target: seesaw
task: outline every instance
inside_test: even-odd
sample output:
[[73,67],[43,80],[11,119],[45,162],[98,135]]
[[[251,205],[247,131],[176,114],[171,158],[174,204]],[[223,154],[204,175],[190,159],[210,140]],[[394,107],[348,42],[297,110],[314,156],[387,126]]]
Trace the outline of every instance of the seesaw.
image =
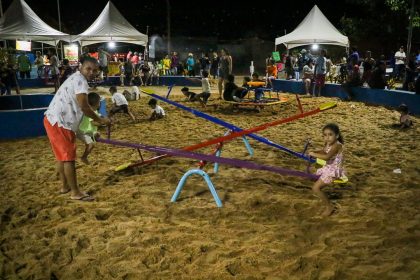
[[[295,152],[289,149],[275,143],[263,137],[262,137],[252,133],[263,130],[273,126],[289,122],[312,115],[331,108],[335,107],[337,103],[331,102],[324,104],[313,110],[283,119],[271,122],[250,129],[244,130],[222,120],[185,106],[155,94],[141,90],[150,96],[173,105],[190,112],[198,116],[209,120],[215,123],[223,126],[233,131],[231,134],[209,140],[193,145],[182,148],[184,150],[191,151],[219,143],[228,141],[238,137],[241,137],[247,135],[256,140],[266,144],[280,149],[312,163],[316,162],[316,159],[313,159],[300,153]],[[159,155],[152,158],[133,163],[127,163],[119,166],[114,170],[119,171],[129,168],[152,163],[168,156],[169,155]]]
[[287,103],[289,99],[286,97],[280,97],[278,98],[264,98],[259,102],[254,102],[250,100],[252,99],[243,99],[243,101],[239,102],[223,100],[222,102],[227,104],[231,104],[233,106],[249,106],[260,107],[278,105],[278,104]]
[[[305,172],[287,169],[278,167],[259,164],[248,161],[203,154],[189,151],[164,147],[141,144],[136,144],[118,140],[98,138],[96,142],[117,146],[144,150],[169,156],[174,156],[194,159],[202,161],[219,163],[220,164],[224,164],[240,168],[244,168],[254,170],[267,171],[283,175],[300,177],[312,180],[317,180],[319,176]],[[188,177],[194,174],[197,174],[202,176],[208,185],[218,207],[222,207],[222,203],[207,173],[202,170],[193,169],[186,172],[181,179],[171,200],[173,202],[175,202],[179,195]]]
[[[257,131],[263,130],[269,127],[288,122],[301,118],[319,113],[320,112],[336,107],[336,102],[328,102],[311,111],[301,113],[285,119],[276,121],[258,126],[256,130],[249,133],[250,129],[246,130],[247,136],[252,138],[267,145],[271,146],[289,153],[297,157],[313,163],[315,162],[315,160],[298,152],[296,152],[285,147],[275,143],[263,137],[253,133]],[[232,124],[215,117],[202,112],[183,105],[176,102],[160,96],[155,94],[152,92],[141,89],[142,92],[147,94],[152,97],[159,100],[177,107],[193,114],[198,117],[203,118],[216,124],[224,127],[235,132],[236,131],[243,131],[242,129]],[[171,89],[170,87],[169,93]]]
[[[176,107],[191,113],[198,117],[205,119],[233,131],[241,131],[242,129],[232,124],[210,115],[202,112],[183,105],[174,101],[167,99],[172,89],[170,86],[166,98],[157,95],[150,91],[143,89],[139,89],[144,93],[145,93],[154,98],[172,105]],[[250,137],[260,142],[278,149],[282,150],[291,154],[297,157],[313,163],[315,161],[308,157],[300,153],[291,150],[285,147],[275,143],[261,136],[252,133],[247,136]],[[319,106],[319,111],[312,113],[314,114],[335,107],[337,103],[331,102]],[[301,108],[300,101],[298,98],[298,102],[300,109],[301,113],[304,113]]]
[[[214,162],[220,164],[224,164],[240,168],[263,171],[267,171],[283,175],[300,177],[312,180],[317,180],[319,176],[305,172],[287,169],[274,166],[263,165],[248,161],[203,154],[189,151],[164,147],[147,145],[143,144],[138,144],[117,140],[98,138],[96,142],[122,147],[146,150],[151,152],[180,157],[194,159],[206,162]],[[207,173],[200,169],[194,169],[186,172],[181,179],[171,199],[172,202],[175,202],[179,196],[182,189],[188,177],[194,174],[197,174],[203,177],[207,184],[213,196],[218,207],[222,207],[222,203],[210,178]],[[339,180],[334,181],[336,184]]]

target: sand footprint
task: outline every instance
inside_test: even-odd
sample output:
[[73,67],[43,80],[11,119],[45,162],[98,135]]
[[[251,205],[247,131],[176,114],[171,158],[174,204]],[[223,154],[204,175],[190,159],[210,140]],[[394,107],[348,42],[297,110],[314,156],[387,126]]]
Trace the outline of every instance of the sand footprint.
[[95,214],[95,216],[96,220],[100,221],[104,221],[109,219],[108,218],[112,215],[112,212],[111,211],[103,210],[97,210]]

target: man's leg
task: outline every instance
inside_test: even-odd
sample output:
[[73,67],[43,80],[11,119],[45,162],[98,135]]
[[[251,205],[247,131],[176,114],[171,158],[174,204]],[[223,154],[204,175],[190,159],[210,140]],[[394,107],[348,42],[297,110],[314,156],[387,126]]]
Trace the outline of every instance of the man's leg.
[[219,94],[219,99],[222,99],[223,88],[223,84],[224,80],[223,78],[219,78],[218,84]]
[[56,169],[58,173],[60,180],[62,183],[62,184],[61,188],[60,193],[66,193],[70,191],[71,190],[69,184],[68,186],[67,181],[64,172],[64,162],[60,161],[57,161],[56,164]]
[[83,197],[87,195],[83,193],[82,193],[78,187],[77,183],[77,179],[75,165],[75,161],[65,161],[61,163],[63,163],[63,167],[65,179],[64,179],[68,186],[70,187],[72,195],[71,194],[72,199],[78,199]]

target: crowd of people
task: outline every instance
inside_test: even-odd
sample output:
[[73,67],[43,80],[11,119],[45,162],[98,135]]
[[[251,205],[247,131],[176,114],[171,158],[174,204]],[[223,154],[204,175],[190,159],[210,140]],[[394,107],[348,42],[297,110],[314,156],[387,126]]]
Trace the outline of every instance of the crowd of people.
[[[420,95],[420,56],[420,50],[407,56],[402,45],[399,50],[388,59],[383,55],[376,59],[373,59],[371,51],[366,51],[364,57],[361,57],[356,47],[352,47],[349,57],[342,57],[340,61],[334,62],[324,49],[320,50],[318,55],[312,54],[310,50],[302,49],[299,54],[284,56],[283,61],[284,69],[281,69],[286,79],[292,79],[301,80],[304,82],[307,95],[315,95],[315,88],[311,93],[311,89],[312,84],[319,89],[327,81],[343,84],[344,89],[350,92],[351,87],[362,86],[378,89],[391,89],[399,82],[402,90],[413,91]],[[270,76],[275,75],[271,68],[276,65],[270,55],[266,60],[267,74]]]

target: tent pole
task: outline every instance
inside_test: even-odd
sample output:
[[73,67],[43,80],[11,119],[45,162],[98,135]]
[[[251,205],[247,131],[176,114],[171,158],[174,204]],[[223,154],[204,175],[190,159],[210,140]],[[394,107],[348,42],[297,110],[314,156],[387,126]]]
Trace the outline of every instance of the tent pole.
[[[2,0],[0,0],[0,18],[4,17],[3,16],[3,11]],[[3,42],[4,48],[7,48],[7,43],[5,39]]]
[[[57,0],[58,17],[59,25],[59,30],[61,33],[61,21],[60,6],[59,0]],[[61,55],[61,59],[64,59],[63,52],[63,47],[61,39],[60,41],[60,47]],[[58,56],[58,51],[57,54]]]
[[149,61],[149,27],[148,25],[146,30],[147,40],[145,50],[146,54],[145,55],[145,60],[148,61]]
[[[411,49],[412,33],[413,27],[414,7],[414,0],[412,0],[411,9],[410,8],[409,24],[409,28],[407,44],[407,57],[411,56],[410,55]],[[408,62],[408,58],[406,61]]]
[[168,38],[167,45],[167,54],[170,54],[170,49],[171,45],[170,41],[171,37],[171,32],[170,15],[170,0],[166,0],[167,16],[167,34]]

